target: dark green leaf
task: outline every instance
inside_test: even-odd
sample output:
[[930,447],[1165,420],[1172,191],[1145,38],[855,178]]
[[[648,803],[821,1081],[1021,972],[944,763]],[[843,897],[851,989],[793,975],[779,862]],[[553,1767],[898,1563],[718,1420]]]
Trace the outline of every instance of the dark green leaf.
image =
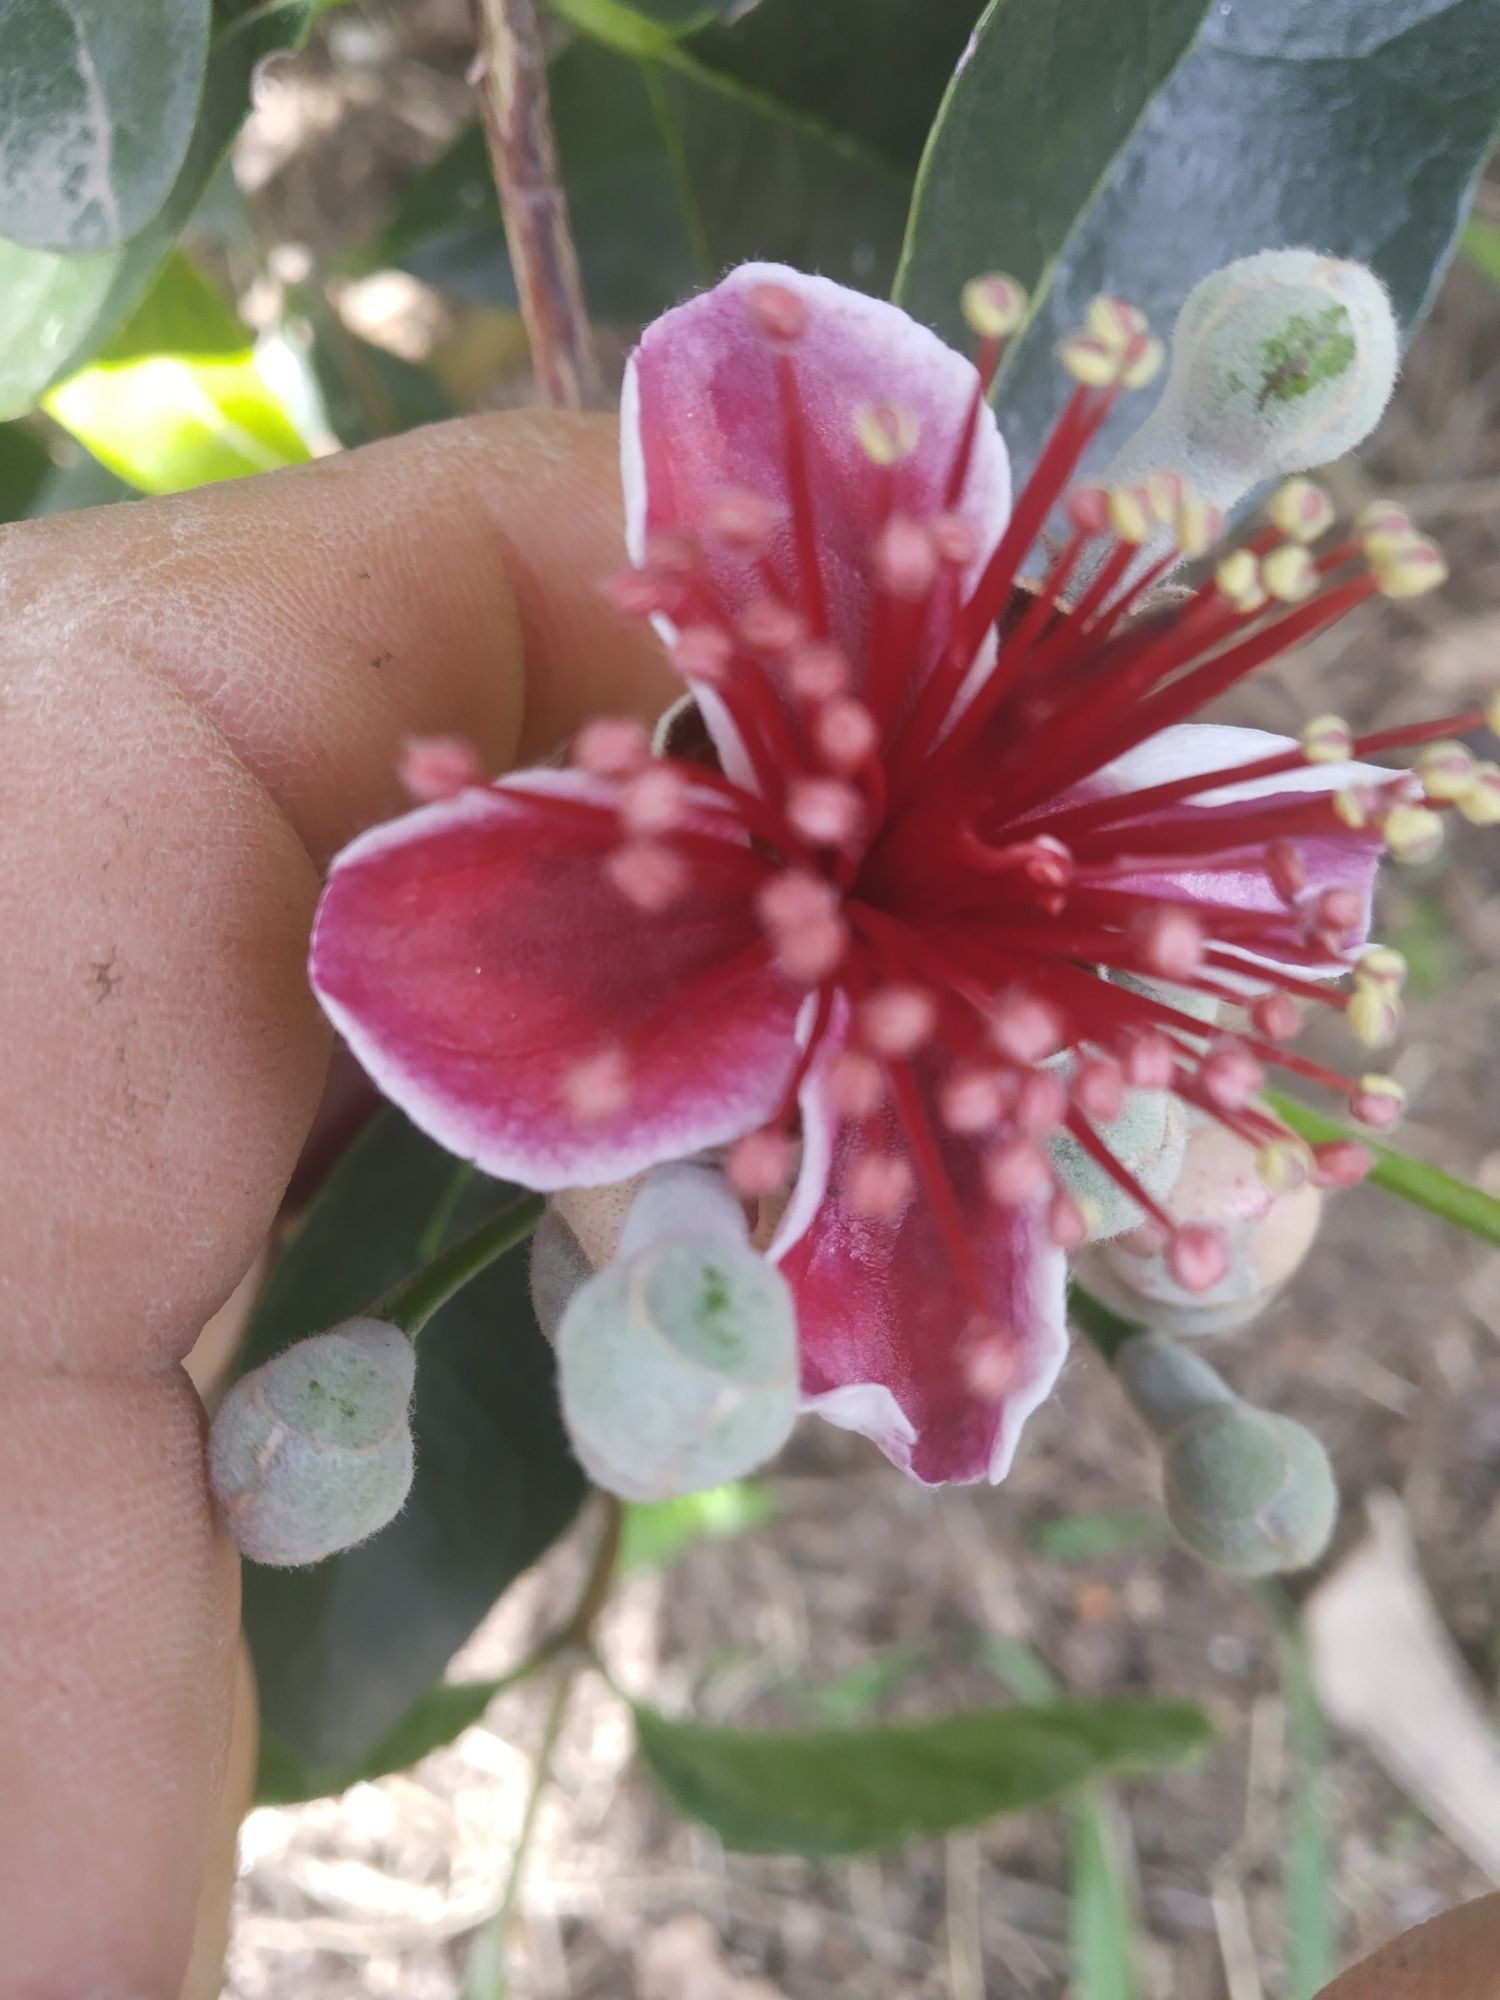
[[0,523],[13,522],[29,514],[41,488],[54,469],[52,460],[42,439],[30,426],[17,422],[0,423]]
[[48,475],[33,497],[28,513],[35,518],[109,504],[138,497],[136,491],[71,439],[64,439],[59,450],[60,461]]
[[32,248],[78,257],[113,249],[144,227],[164,204],[186,156],[202,90],[210,27],[210,0],[12,0],[0,12],[0,235]]
[[[420,1338],[415,1411],[417,1473],[409,1502],[397,1520],[373,1540],[310,1570],[278,1571],[246,1566],[245,1614],[267,1729],[284,1752],[317,1771],[365,1760],[438,1678],[450,1657],[506,1587],[568,1526],[582,1498],[585,1483],[567,1448],[556,1407],[552,1354],[530,1311],[525,1245],[506,1256],[440,1311]],[[240,1364],[247,1369],[296,1339],[358,1311],[406,1275],[418,1260],[418,1240],[465,1170],[391,1111],[377,1120],[340,1164],[292,1240],[257,1304]],[[456,1237],[502,1207],[514,1192],[472,1174],[447,1220],[446,1238]]]
[[163,205],[144,229],[123,245],[100,254],[74,258],[0,241],[0,418],[29,409],[49,385],[83,364],[105,344],[144,294],[158,265],[172,246],[219,165],[248,108],[251,74],[262,56],[295,42],[309,19],[301,4],[266,6],[259,0],[237,0],[218,9],[198,117],[184,160]]
[[1375,1139],[1368,1131],[1347,1127],[1278,1092],[1266,1092],[1266,1100],[1291,1129],[1313,1144],[1352,1139],[1366,1148],[1376,1160],[1368,1183],[1395,1195],[1500,1248],[1500,1199],[1473,1185],[1415,1159]]
[[[1454,243],[1462,212],[1500,116],[1500,11],[1491,0],[1330,0],[1289,10],[1284,0],[1246,0],[1210,8],[1195,44],[1173,70],[1172,51],[1191,28],[1191,0],[1149,0],[1125,10],[1114,0],[996,0],[986,15],[979,51],[954,88],[926,159],[909,232],[901,295],[912,309],[957,336],[956,283],[979,269],[1010,269],[1040,292],[1036,316],[1002,377],[998,400],[1016,459],[1028,465],[1061,400],[1053,346],[1099,289],[1135,299],[1165,332],[1189,288],[1207,271],[1258,249],[1306,243],[1371,264],[1387,283],[1406,331],[1419,321]],[[1166,80],[1154,91],[1140,87],[1141,51]],[[1115,433],[1140,421],[1140,405],[1126,398]],[[1015,155],[1017,130],[1036,132],[1036,154]],[[1068,162],[1087,156],[1087,177]]]
[[478,1682],[438,1683],[421,1696],[365,1755],[337,1765],[312,1766],[295,1756],[266,1731],[262,1733],[255,1791],[257,1804],[284,1804],[342,1793],[354,1784],[408,1769],[426,1755],[452,1742],[466,1729],[480,1722],[493,1698],[525,1676],[526,1668],[517,1674]]
[[1109,1771],[1147,1770],[1191,1757],[1209,1741],[1212,1727],[1202,1711],[1183,1702],[1121,1701],[1058,1701],[1043,1708],[1009,1707],[958,1712],[923,1721],[815,1733],[759,1732],[670,1720],[646,1708],[635,1709],[638,1744],[647,1764],[677,1807],[713,1828],[732,1847],[823,1856],[879,1849],[1053,1801]]

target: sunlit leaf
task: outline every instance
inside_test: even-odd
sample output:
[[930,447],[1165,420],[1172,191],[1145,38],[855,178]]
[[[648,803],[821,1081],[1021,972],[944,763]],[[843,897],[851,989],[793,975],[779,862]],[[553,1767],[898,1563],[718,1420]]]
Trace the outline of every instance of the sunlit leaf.
[[55,387],[45,398],[46,410],[113,472],[144,492],[163,494],[302,462],[310,451],[259,369],[248,332],[181,251],[168,257],[132,317],[92,364]]
[[186,153],[165,201],[142,230],[114,249],[76,258],[0,240],[0,418],[31,408],[49,385],[78,367],[100,349],[133,310],[211,180],[248,109],[251,75],[262,57],[297,43],[312,19],[306,0],[267,5],[267,0],[218,0],[198,115]]

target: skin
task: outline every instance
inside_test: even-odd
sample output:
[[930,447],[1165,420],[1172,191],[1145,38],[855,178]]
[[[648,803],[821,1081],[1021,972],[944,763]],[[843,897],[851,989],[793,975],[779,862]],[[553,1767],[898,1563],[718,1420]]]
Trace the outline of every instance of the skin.
[[[541,755],[592,713],[657,711],[676,690],[654,639],[619,620],[592,586],[622,560],[615,441],[608,421],[515,413],[441,427],[292,472],[0,532],[0,1023],[0,1608],[0,1912],[5,2000],[163,2000],[215,1991],[235,1825],[253,1770],[253,1693],[237,1657],[237,1564],[207,1504],[201,1410],[180,1362],[255,1260],[313,1123],[330,1047],[302,969],[321,869],[345,839],[404,805],[393,770],[409,733],[466,735],[494,770]],[[1494,1900],[1430,1925],[1330,1990],[1328,2000],[1494,2000],[1500,1909]]]

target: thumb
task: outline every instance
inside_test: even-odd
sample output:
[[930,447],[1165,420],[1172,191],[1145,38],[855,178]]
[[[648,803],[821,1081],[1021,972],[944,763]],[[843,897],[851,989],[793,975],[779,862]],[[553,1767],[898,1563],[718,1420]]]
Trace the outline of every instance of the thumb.
[[1400,1936],[1323,1989],[1316,2000],[1493,2000],[1500,1987],[1500,1893],[1457,1907]]
[[601,600],[593,580],[622,560],[619,491],[611,424],[521,412],[442,427],[291,472],[0,533],[0,699],[5,707],[6,777],[0,792],[0,1004],[8,1059],[0,1062],[0,1161],[0,1600],[8,1612],[0,1665],[0,1919],[7,1993],[178,1991],[224,1759],[234,1661],[235,1571],[207,1504],[197,1405],[176,1363],[249,1264],[273,1217],[316,1107],[329,1042],[303,971],[319,868],[340,842],[402,804],[393,771],[408,732],[471,736],[492,768],[541,749],[598,706],[652,711],[671,691],[665,659]]

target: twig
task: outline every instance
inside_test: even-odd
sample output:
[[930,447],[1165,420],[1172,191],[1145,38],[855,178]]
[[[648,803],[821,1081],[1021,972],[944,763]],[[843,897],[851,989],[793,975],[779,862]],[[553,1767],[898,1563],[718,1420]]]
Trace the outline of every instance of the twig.
[[[613,1495],[605,1495],[606,1513],[598,1547],[575,1608],[557,1633],[540,1647],[522,1669],[527,1672],[555,1657],[558,1665],[499,1910],[474,1940],[463,1986],[463,2000],[507,2000],[506,1944],[518,1910],[526,1860],[579,1665],[592,1658],[592,1632],[614,1577],[620,1549],[624,1516],[622,1504]],[[520,1679],[520,1670],[508,1679]]]
[[559,169],[550,113],[545,58],[535,0],[471,0],[478,43],[476,71],[488,148],[537,380],[544,399],[555,408],[583,408],[600,401],[600,385]]

